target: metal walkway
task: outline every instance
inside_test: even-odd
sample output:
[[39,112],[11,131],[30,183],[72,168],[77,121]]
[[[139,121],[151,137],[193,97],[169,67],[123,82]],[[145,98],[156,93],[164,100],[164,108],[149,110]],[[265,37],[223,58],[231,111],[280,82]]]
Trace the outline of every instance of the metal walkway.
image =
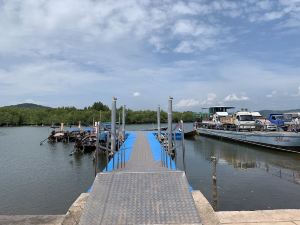
[[168,170],[161,166],[160,162],[154,161],[149,144],[146,137],[146,133],[139,132],[136,139],[130,159],[126,165],[126,167],[121,170],[109,173],[99,173],[95,179],[91,192],[80,221],[81,225],[132,225],[157,224],[201,224],[200,218],[191,194],[189,188],[184,172]]
[[143,171],[144,172],[148,171],[167,170],[166,168],[162,166],[160,161],[154,161],[151,150],[150,149],[150,145],[148,141],[146,136],[147,132],[137,132],[136,141],[133,147],[133,151],[129,161],[127,162],[126,166],[121,170],[126,171],[130,171],[139,172]]

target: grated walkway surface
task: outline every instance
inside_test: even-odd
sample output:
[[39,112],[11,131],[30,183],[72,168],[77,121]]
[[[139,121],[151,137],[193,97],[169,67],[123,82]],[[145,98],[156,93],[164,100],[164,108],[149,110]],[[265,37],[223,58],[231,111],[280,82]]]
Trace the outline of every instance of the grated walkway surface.
[[200,218],[191,194],[185,174],[181,171],[174,171],[168,170],[162,167],[159,162],[154,161],[152,155],[148,141],[144,132],[138,132],[131,157],[124,169],[110,173],[99,173],[95,179],[92,189],[82,216],[80,222],[83,225],[112,225],[157,224],[201,224]]
[[136,142],[135,143],[133,147],[133,151],[131,156],[129,160],[125,166],[126,167],[121,170],[126,171],[135,171],[133,172],[142,171],[158,171],[167,170],[166,168],[162,166],[160,161],[154,161],[149,142],[148,141],[146,136],[147,132],[137,132]]

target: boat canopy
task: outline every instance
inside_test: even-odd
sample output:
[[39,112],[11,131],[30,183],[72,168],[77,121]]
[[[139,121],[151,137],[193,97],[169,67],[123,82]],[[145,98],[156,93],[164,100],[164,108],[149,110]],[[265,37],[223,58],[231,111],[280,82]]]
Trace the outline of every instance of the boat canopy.
[[215,106],[213,107],[209,107],[209,113],[211,114],[215,114],[217,112],[227,112],[228,109],[232,109],[235,107],[221,106]]

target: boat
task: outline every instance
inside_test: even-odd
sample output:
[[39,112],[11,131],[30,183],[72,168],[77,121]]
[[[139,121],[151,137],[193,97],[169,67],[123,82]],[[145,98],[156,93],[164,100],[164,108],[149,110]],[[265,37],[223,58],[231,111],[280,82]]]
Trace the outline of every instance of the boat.
[[249,132],[245,131],[229,131],[225,130],[211,129],[199,127],[196,132],[200,135],[204,135],[211,136],[228,139],[241,142],[258,145],[266,147],[283,148],[294,150],[298,150],[300,152],[300,133],[291,132],[277,131],[273,132],[269,131],[253,131]]
[[195,138],[193,137],[197,134],[196,130],[191,130],[193,131],[185,132],[184,134],[184,138],[188,138],[186,139],[191,138]]
[[[230,116],[226,116],[228,107],[218,108],[217,110],[221,110],[221,112],[216,112],[216,107],[211,107],[209,112],[214,112],[214,114],[209,116],[211,119],[200,123],[196,123],[196,128],[197,134],[231,140],[270,148],[287,151],[300,152],[300,133],[296,132],[292,132],[284,131],[282,129],[278,129],[275,131],[267,130],[261,130],[261,126],[256,129],[258,125],[255,125],[254,120],[251,113],[242,112],[238,112]],[[243,117],[240,115],[248,115]],[[246,119],[248,120],[243,120],[240,118]]]

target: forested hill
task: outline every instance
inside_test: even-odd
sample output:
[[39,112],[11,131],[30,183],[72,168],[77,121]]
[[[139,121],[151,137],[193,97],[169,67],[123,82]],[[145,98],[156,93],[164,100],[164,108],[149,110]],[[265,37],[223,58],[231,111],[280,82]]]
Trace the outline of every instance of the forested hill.
[[20,104],[7,106],[4,106],[4,108],[22,108],[37,109],[50,108],[52,107],[44,106],[40,105],[31,103],[24,103]]
[[[111,113],[108,106],[99,101],[90,106],[83,109],[78,109],[74,107],[61,107],[55,108],[29,103],[0,107],[0,126],[13,126],[36,125],[48,125],[64,123],[67,125],[77,125],[79,121],[84,125],[91,125],[93,121],[97,121],[99,120],[107,122],[111,120]],[[130,124],[151,123],[156,123],[157,117],[156,111],[146,110],[141,110],[135,111],[127,108],[126,113],[126,123]],[[193,122],[199,119],[199,114],[189,111],[184,112],[173,112],[173,122],[177,122],[181,120],[185,122]],[[300,112],[300,108],[294,110],[286,110],[282,111],[278,110],[261,110],[260,113],[267,118],[270,113]],[[163,110],[161,113],[161,123],[167,122],[167,113]],[[121,114],[122,109],[120,107],[117,111],[117,120]]]
[[[95,102],[94,104],[83,109],[78,109],[74,107],[66,107],[52,108],[44,106],[26,103],[17,105],[0,107],[0,126],[13,126],[36,125],[48,125],[64,123],[67,125],[77,125],[79,121],[84,125],[91,125],[93,121],[110,121],[111,117],[111,113],[109,107],[101,102]],[[130,124],[149,123],[156,123],[157,116],[156,111],[146,110],[142,110],[134,111],[130,109],[126,109],[126,123]],[[196,117],[195,113],[189,111],[185,112],[173,112],[173,121],[176,122],[180,121],[181,119],[186,122],[191,122],[195,121]],[[163,111],[161,113],[161,123],[167,122],[167,113]],[[121,114],[122,108],[118,108],[117,111],[117,119]]]

